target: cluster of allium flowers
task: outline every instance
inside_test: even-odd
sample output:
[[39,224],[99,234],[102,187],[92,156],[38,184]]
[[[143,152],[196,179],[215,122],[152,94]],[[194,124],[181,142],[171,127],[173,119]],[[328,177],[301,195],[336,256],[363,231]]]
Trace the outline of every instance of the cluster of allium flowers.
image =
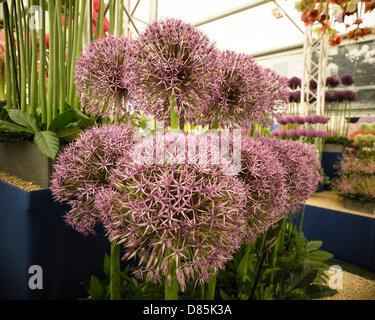
[[101,188],[110,184],[109,176],[118,159],[127,157],[128,151],[133,144],[134,132],[133,128],[125,125],[108,125],[97,128],[92,128],[83,132],[79,138],[64,149],[57,159],[54,169],[51,188],[53,195],[56,200],[61,202],[66,201],[70,204],[72,208],[66,215],[66,220],[74,229],[85,234],[94,233],[94,227],[99,218],[99,213],[96,209],[94,203],[95,196]]
[[182,119],[195,123],[204,116],[203,111],[210,97],[209,90],[213,85],[216,68],[217,48],[200,30],[191,25],[175,19],[153,22],[140,36],[136,43],[138,56],[137,73],[140,83],[137,94],[142,102],[140,106],[146,112],[154,116],[157,120],[169,122],[171,111],[171,94],[176,98],[176,105],[175,110]]
[[286,80],[269,69],[263,68],[256,63],[251,56],[244,54],[240,54],[233,51],[224,51],[220,53],[218,61],[218,70],[217,89],[214,94],[214,100],[208,105],[209,110],[205,114],[213,120],[217,114],[219,117],[219,124],[222,126],[241,125],[245,122],[260,123],[266,125],[277,114],[281,112],[281,110],[289,100],[289,96],[286,85]]
[[287,130],[275,130],[271,131],[271,136],[276,137],[304,137],[302,136],[308,137],[312,137],[327,138],[328,136],[328,132],[324,130],[304,129],[299,129],[297,130],[291,129]]
[[199,283],[207,282],[215,271],[224,267],[225,263],[232,258],[233,252],[239,248],[246,233],[246,223],[245,210],[247,195],[246,187],[239,179],[223,174],[223,164],[214,164],[198,156],[199,137],[191,135],[167,133],[144,139],[134,147],[135,156],[132,171],[124,170],[129,164],[126,158],[118,163],[118,167],[112,174],[113,188],[99,193],[96,199],[97,206],[107,214],[105,226],[111,241],[124,244],[126,252],[123,259],[129,259],[135,256],[139,258],[140,269],[135,274],[150,281],[158,281],[165,277],[169,283],[176,278],[183,291],[187,279],[194,279]]
[[262,141],[256,138],[243,137],[242,141],[241,152],[241,167],[240,178],[245,182],[248,189],[247,214],[250,231],[248,235],[253,239],[285,216],[287,212],[287,191],[284,179],[285,179],[286,173],[284,168],[275,155],[274,151],[269,145],[263,145]]
[[375,201],[375,177],[372,175],[366,175],[364,176],[355,174],[353,175],[345,175],[341,176],[332,183],[334,187],[342,196],[361,200],[362,201],[371,201],[371,202]]
[[350,74],[346,73],[341,76],[341,83],[346,86],[352,85],[354,83],[354,79],[352,75],[353,74]]
[[286,115],[288,116],[278,117],[276,121],[280,124],[285,125],[291,123],[291,124],[295,123],[302,124],[306,123],[313,124],[319,124],[317,123],[325,124],[328,122],[328,118],[322,115],[310,115],[303,117],[298,115],[292,116]]
[[134,46],[132,42],[124,37],[107,36],[103,39],[92,42],[88,48],[81,55],[77,61],[75,69],[75,80],[77,92],[80,97],[81,104],[85,111],[97,115],[107,117],[121,117],[128,114],[130,108],[129,103],[133,91],[136,84],[136,79],[132,68],[134,67]]
[[326,78],[326,84],[327,86],[332,88],[336,87],[340,84],[340,80],[338,78],[331,76]]
[[285,180],[287,191],[287,209],[294,211],[298,210],[300,208],[300,204],[306,200],[316,191],[318,184],[322,179],[320,172],[320,167],[318,153],[317,149],[312,146],[291,140],[282,140],[263,137],[258,139],[265,145],[271,146],[277,158],[284,168],[286,172]]
[[288,87],[292,89],[297,89],[295,88],[301,87],[301,79],[298,77],[295,76],[293,77],[288,80]]

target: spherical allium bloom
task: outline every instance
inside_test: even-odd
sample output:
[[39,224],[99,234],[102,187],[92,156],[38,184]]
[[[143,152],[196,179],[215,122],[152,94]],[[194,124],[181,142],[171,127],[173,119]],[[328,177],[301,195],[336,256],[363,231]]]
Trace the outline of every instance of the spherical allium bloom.
[[303,124],[305,123],[305,118],[301,116],[297,115],[295,116],[294,117],[294,123]]
[[340,81],[338,78],[331,76],[326,78],[326,85],[332,88],[337,87],[339,85]]
[[279,130],[272,130],[270,133],[271,136],[276,137],[279,135]]
[[326,124],[328,122],[328,118],[323,115],[315,115],[311,116],[311,123],[316,124],[320,123],[322,124]]
[[315,135],[315,130],[313,129],[307,129],[309,130],[305,130],[305,136],[308,137],[314,137]]
[[292,89],[297,89],[295,88],[301,87],[301,79],[295,76],[294,76],[288,80],[288,87]]
[[343,100],[352,101],[356,101],[358,98],[357,93],[351,90],[345,90],[343,91],[342,92],[342,98]]
[[171,105],[171,96],[175,97],[176,106],[175,110],[181,119],[194,123],[204,117],[203,112],[210,98],[210,89],[212,89],[217,67],[216,61],[218,52],[214,44],[198,29],[177,19],[168,19],[151,23],[141,35],[136,43],[138,60],[137,69],[140,84],[137,91],[137,96],[140,101],[139,105],[145,112],[152,115],[158,120],[170,123]]
[[311,79],[309,85],[310,89],[317,89],[317,82],[313,79]]
[[279,132],[278,136],[281,137],[285,137],[286,135],[286,130],[278,130]]
[[292,116],[284,116],[283,118],[286,124],[290,123],[294,123],[294,117]]
[[265,126],[270,125],[273,118],[283,112],[288,102],[288,91],[286,85],[285,79],[269,69],[259,66],[251,56],[226,50],[220,53],[218,61],[218,76],[216,84],[216,89],[213,93],[213,98],[207,106],[208,108],[200,121],[209,117],[212,122],[217,114],[219,118],[219,125],[223,127],[228,126],[237,125],[242,126],[245,121],[250,121],[252,125],[259,123]]
[[305,136],[305,129],[299,129],[297,130],[296,131],[296,136]]
[[331,102],[333,101],[333,97],[332,95],[329,91],[325,91],[325,101],[327,102]]
[[301,96],[301,91],[299,90],[295,91],[293,93],[293,98],[295,102],[300,102]]
[[282,165],[286,173],[285,180],[287,192],[287,205],[286,209],[293,211],[299,210],[301,204],[311,196],[315,192],[319,182],[321,181],[320,168],[318,152],[316,148],[310,145],[291,140],[282,140],[263,137],[262,138],[258,138],[263,144],[271,146],[278,160]]
[[55,200],[62,202],[67,200],[72,208],[66,215],[66,220],[74,229],[85,234],[93,233],[95,224],[99,221],[99,214],[94,205],[94,199],[97,192],[104,186],[109,185],[109,175],[111,171],[116,165],[118,158],[124,158],[128,156],[128,151],[133,144],[134,130],[132,127],[123,125],[108,125],[100,127],[88,129],[82,133],[78,139],[66,147],[59,155],[54,166],[54,172],[52,177],[51,188]]
[[288,130],[287,130],[286,134],[288,137],[292,137],[296,136],[296,131],[292,129]]
[[312,124],[313,122],[313,116],[311,115],[306,115],[308,116],[304,116],[306,117],[304,118],[306,123]]
[[277,158],[273,149],[268,145],[263,145],[261,138],[255,138],[243,137],[241,147],[241,171],[239,175],[240,179],[244,181],[248,190],[247,211],[246,209],[249,228],[249,233],[247,236],[247,240],[255,239],[258,235],[262,233],[279,220],[286,216],[287,210],[287,191],[284,178],[286,174],[285,170]]
[[342,102],[344,98],[343,95],[342,91],[335,91],[333,94],[333,101],[340,102]]
[[101,40],[91,42],[88,48],[81,54],[76,63],[75,72],[74,76],[77,92],[80,97],[81,104],[84,111],[100,116],[111,117],[121,117],[127,114],[130,110],[129,102],[137,82],[133,71],[134,61],[134,46],[132,42],[124,37],[116,37],[110,35]]
[[276,118],[277,122],[278,123],[282,125],[286,125],[287,123],[285,119],[285,117],[279,116]]
[[[176,278],[183,292],[186,279],[194,279],[199,283],[207,282],[216,271],[224,267],[226,262],[232,258],[232,254],[240,247],[247,230],[245,213],[247,194],[246,185],[236,177],[223,174],[223,167],[230,165],[224,161],[216,164],[196,152],[200,145],[199,137],[192,135],[166,133],[143,139],[133,149],[132,171],[122,170],[130,165],[127,158],[119,160],[117,169],[113,171],[111,177],[113,188],[101,191],[96,198],[96,205],[108,216],[104,224],[111,241],[124,244],[125,250],[124,260],[136,256],[139,260],[139,269],[135,274],[150,281],[158,281],[162,278],[166,278],[168,282]],[[216,152],[211,150],[211,157],[217,156]]]
[[352,75],[353,74],[351,74],[346,73],[341,76],[341,83],[344,85],[348,86],[353,84],[354,83],[354,79]]
[[293,102],[295,102],[293,94],[294,92],[289,91],[288,94],[288,99],[290,103]]
[[324,130],[316,130],[315,135],[317,137],[323,138],[327,138],[328,136],[328,132]]

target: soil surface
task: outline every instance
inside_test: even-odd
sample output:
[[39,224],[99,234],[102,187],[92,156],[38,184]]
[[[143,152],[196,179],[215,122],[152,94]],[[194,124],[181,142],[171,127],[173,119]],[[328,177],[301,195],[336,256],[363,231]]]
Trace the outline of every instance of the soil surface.
[[8,174],[4,172],[0,171],[0,180],[4,181],[17,187],[26,191],[33,191],[43,189],[41,187],[34,184],[30,182],[25,181],[19,178]]

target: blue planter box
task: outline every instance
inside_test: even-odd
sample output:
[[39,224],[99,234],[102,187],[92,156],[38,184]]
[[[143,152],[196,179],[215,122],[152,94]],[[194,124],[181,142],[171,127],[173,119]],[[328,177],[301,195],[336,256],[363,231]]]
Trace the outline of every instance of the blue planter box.
[[[302,230],[307,239],[312,240],[320,240],[323,242],[322,249],[330,252],[334,254],[334,258],[350,264],[371,270],[375,270],[375,218],[357,215],[318,207],[306,205],[304,220]],[[296,224],[298,227],[300,220],[300,214]]]
[[[27,192],[0,180],[0,299],[74,299],[86,297],[87,293],[80,284],[82,280],[88,280],[92,274],[103,278],[103,262],[105,251],[109,252],[110,247],[102,229],[98,228],[96,235],[85,236],[75,231],[63,221],[63,217],[69,206],[54,202],[49,189]],[[42,267],[43,273],[43,290],[30,290],[28,283],[32,274],[27,273],[31,265],[38,265]]]
[[[330,180],[331,181],[337,177],[338,175],[338,167],[340,163],[340,162],[344,160],[344,153],[342,152],[329,152],[323,151],[322,154],[321,161],[321,165],[323,170],[325,174]],[[326,190],[332,190],[331,186],[329,185],[324,185],[323,189]]]

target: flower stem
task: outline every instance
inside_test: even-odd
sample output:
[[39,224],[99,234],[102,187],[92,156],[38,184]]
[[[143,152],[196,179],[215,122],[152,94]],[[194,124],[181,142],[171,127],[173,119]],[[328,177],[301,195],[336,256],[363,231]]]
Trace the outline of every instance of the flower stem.
[[172,280],[171,282],[171,286],[168,285],[168,282],[166,278],[165,280],[165,300],[178,300],[179,286],[178,282],[176,280]]
[[216,274],[215,274],[208,283],[207,286],[207,297],[206,295],[207,300],[214,300],[216,287]]
[[178,116],[175,110],[176,104],[176,98],[174,94],[172,93],[170,97],[171,115],[171,129],[174,130],[178,130],[179,126]]
[[113,300],[121,300],[121,291],[120,270],[120,247],[114,243],[112,243],[111,246],[110,268],[110,299]]

